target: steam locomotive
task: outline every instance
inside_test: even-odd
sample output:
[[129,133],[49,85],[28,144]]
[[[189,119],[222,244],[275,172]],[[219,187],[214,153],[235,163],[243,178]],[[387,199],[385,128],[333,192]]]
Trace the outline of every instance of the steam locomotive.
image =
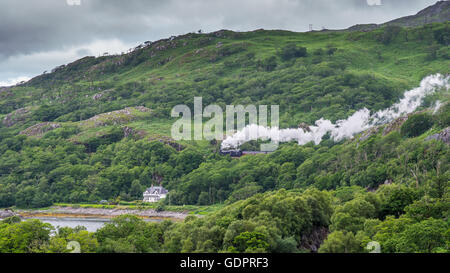
[[246,155],[267,154],[272,152],[262,151],[243,151],[238,149],[230,150],[222,150],[221,148],[220,153],[222,155],[229,155],[232,157],[240,157]]
[[222,150],[221,148],[220,153],[222,155],[230,155],[232,157],[240,157],[244,154],[243,153],[242,151],[238,149],[234,150]]

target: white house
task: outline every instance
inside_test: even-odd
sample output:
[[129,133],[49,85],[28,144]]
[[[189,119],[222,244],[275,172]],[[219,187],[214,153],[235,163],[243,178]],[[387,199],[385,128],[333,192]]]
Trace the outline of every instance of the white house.
[[161,186],[156,186],[156,187],[152,185],[152,187],[148,188],[143,194],[144,200],[143,198],[143,202],[148,202],[152,203],[160,201],[162,199],[166,198],[168,191]]

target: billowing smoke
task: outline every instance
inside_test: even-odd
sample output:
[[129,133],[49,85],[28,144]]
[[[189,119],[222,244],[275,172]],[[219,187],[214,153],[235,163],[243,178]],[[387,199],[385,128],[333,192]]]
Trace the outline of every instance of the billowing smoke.
[[433,111],[433,115],[434,115],[439,111],[442,106],[443,105],[441,101],[437,100],[434,107]]
[[403,115],[414,112],[422,103],[424,98],[429,95],[440,89],[450,90],[450,76],[444,76],[440,74],[428,76],[421,81],[420,86],[404,93],[404,97],[397,103],[386,109],[377,112],[371,115],[370,111],[367,108],[361,109],[345,120],[340,120],[333,124],[330,120],[321,119],[316,121],[314,126],[309,126],[308,128],[280,129],[276,127],[270,128],[254,124],[248,125],[242,130],[226,138],[222,143],[222,149],[224,150],[237,148],[248,141],[262,139],[269,139],[275,142],[282,142],[297,141],[299,145],[303,145],[312,141],[317,145],[321,142],[323,137],[328,133],[334,141],[339,141],[353,136],[374,126],[387,123]]

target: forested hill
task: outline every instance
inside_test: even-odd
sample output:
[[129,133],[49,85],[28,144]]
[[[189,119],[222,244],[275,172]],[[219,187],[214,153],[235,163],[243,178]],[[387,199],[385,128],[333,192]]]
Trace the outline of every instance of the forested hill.
[[440,23],[445,22],[450,20],[450,1],[439,1],[433,5],[426,8],[418,12],[417,14],[404,17],[393,20],[379,25],[375,24],[369,24],[355,25],[346,30],[354,31],[371,30],[382,27],[389,26],[412,27],[417,27],[432,23]]
[[260,30],[249,32],[220,31],[207,34],[188,34],[154,42],[148,42],[128,53],[122,55],[95,57],[86,57],[68,65],[55,68],[52,72],[41,75],[18,87],[3,88],[0,94],[0,114],[6,115],[18,109],[29,107],[34,121],[51,121],[64,122],[85,120],[95,115],[132,106],[145,106],[153,110],[155,116],[167,118],[173,105],[182,104],[192,105],[194,96],[202,96],[205,105],[215,103],[223,106],[227,104],[280,104],[282,125],[293,126],[301,122],[311,123],[322,117],[333,120],[346,118],[355,110],[367,107],[371,110],[386,108],[398,99],[404,90],[417,86],[423,77],[439,72],[448,73],[448,22],[437,24],[431,24],[415,28],[385,27],[369,32],[327,32],[297,33],[285,31],[270,31]]

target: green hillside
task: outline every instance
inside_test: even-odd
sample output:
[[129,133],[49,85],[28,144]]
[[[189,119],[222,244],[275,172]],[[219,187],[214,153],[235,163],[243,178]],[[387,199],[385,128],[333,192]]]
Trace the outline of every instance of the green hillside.
[[450,20],[450,3],[447,1],[438,1],[437,3],[422,10],[415,15],[403,17],[386,23],[381,25],[393,25],[405,27],[415,27],[425,25],[431,23],[436,23],[445,22]]
[[[100,247],[89,251],[115,252],[121,249],[139,252],[296,252],[300,251],[341,252],[364,252],[364,246],[373,239],[379,241],[387,252],[449,252],[448,226],[450,166],[448,139],[450,109],[448,89],[428,97],[418,113],[371,130],[353,139],[335,143],[329,139],[319,145],[284,143],[275,153],[234,159],[218,154],[220,143],[205,141],[174,141],[170,136],[172,106],[180,104],[193,105],[195,95],[203,97],[203,105],[217,104],[223,107],[230,104],[280,105],[281,128],[297,127],[299,123],[312,124],[321,117],[333,121],[346,118],[364,106],[373,111],[385,109],[399,100],[404,91],[418,86],[423,77],[437,73],[450,75],[450,25],[448,21],[411,28],[388,26],[369,31],[331,31],[300,33],[277,30],[258,30],[250,32],[221,31],[205,34],[192,33],[154,42],[147,42],[127,54],[84,58],[46,73],[18,86],[0,88],[0,203],[0,207],[41,208],[57,203],[96,203],[104,199],[112,202],[141,200],[143,190],[153,184],[163,184],[171,193],[160,205],[200,205],[227,204],[222,210],[200,219],[188,217],[184,223],[147,224],[134,217],[117,219],[118,225],[109,225],[95,235]],[[136,223],[132,232],[125,228],[127,220]],[[432,109],[437,99],[444,104],[437,112]],[[145,237],[144,243],[137,237],[148,232],[158,235]],[[422,236],[432,243],[411,242]],[[258,143],[247,143],[248,147],[257,147]],[[10,225],[27,225],[23,222]]]
[[382,27],[390,26],[409,27],[419,27],[427,24],[436,23],[441,23],[446,22],[450,20],[450,2],[445,0],[443,1],[439,1],[432,5],[418,12],[417,14],[403,17],[378,25],[376,24],[361,24],[350,27],[348,30],[353,31],[367,31],[376,29]]
[[[39,121],[74,122],[87,119],[95,115],[132,106],[144,106],[152,109],[154,120],[167,119],[173,106],[180,104],[193,105],[193,96],[202,96],[204,105],[215,103],[223,106],[230,104],[279,104],[282,112],[281,121],[283,126],[293,126],[301,122],[311,123],[322,117],[333,120],[346,118],[353,111],[367,106],[371,111],[386,108],[398,99],[404,90],[417,86],[423,77],[439,72],[444,74],[448,73],[448,22],[411,29],[389,27],[370,32],[322,32],[296,33],[284,31],[267,31],[261,30],[243,33],[221,31],[209,34],[189,34],[144,45],[130,53],[118,56],[87,57],[66,66],[56,68],[53,72],[39,76],[18,87],[3,89],[0,95],[1,114],[8,114],[17,109],[32,106],[34,110],[26,125],[34,124],[30,120]],[[308,50],[305,57],[297,54],[303,46]]]

